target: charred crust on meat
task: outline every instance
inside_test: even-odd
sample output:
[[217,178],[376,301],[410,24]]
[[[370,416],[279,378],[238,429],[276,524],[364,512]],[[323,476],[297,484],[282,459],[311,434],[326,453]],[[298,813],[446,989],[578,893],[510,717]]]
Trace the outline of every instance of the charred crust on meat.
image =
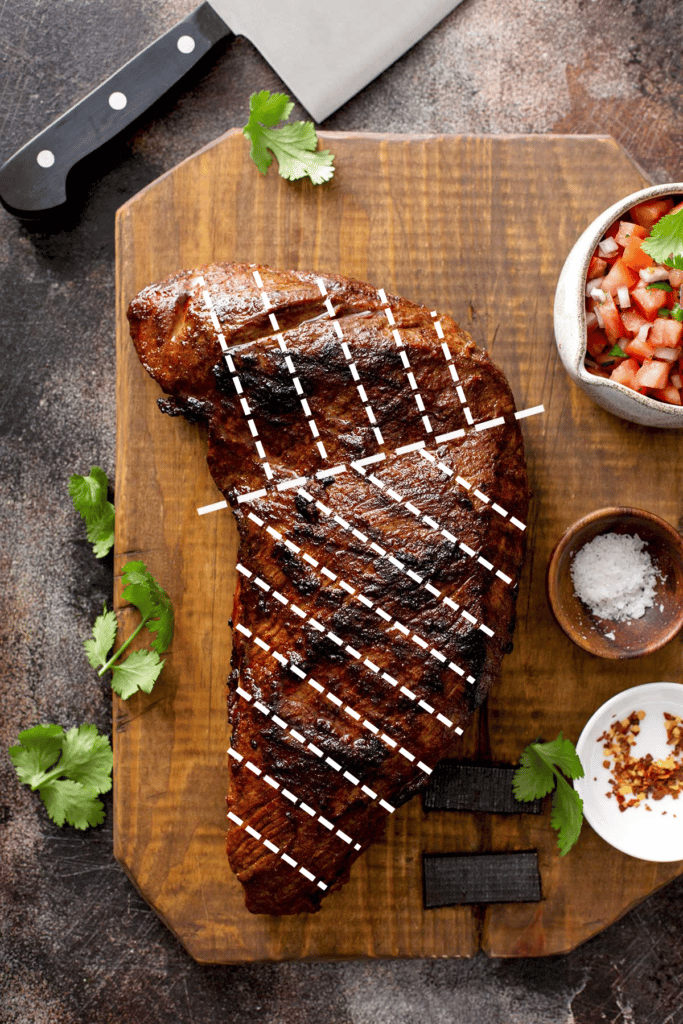
[[157,404],[161,412],[172,417],[183,415],[191,423],[203,423],[210,417],[212,410],[212,403],[201,401],[191,396],[186,397],[171,396],[157,399]]
[[301,516],[308,522],[317,524],[320,519],[320,513],[313,503],[308,502],[303,496],[297,493],[294,500],[295,507]]

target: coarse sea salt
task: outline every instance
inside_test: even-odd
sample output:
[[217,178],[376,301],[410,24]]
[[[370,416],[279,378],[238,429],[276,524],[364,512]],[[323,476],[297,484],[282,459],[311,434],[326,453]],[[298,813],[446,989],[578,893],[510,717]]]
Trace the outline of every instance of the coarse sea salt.
[[641,618],[654,603],[657,574],[649,554],[645,551],[646,544],[639,536],[608,533],[596,537],[576,553],[571,568],[571,574],[576,594],[598,618],[619,621]]

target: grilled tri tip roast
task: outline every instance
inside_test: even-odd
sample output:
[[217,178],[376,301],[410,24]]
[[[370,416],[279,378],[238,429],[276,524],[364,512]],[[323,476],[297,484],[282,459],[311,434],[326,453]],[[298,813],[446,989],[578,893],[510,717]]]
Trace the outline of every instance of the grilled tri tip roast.
[[458,753],[459,735],[496,680],[503,654],[511,648],[516,593],[523,559],[528,493],[523,444],[511,391],[501,371],[450,318],[355,281],[331,275],[223,263],[182,272],[140,291],[128,309],[132,337],[142,363],[169,397],[158,401],[163,411],[207,422],[209,466],[238,523],[240,542],[228,700],[231,735],[228,855],[251,912],[277,915],[317,911],[325,894],[343,887],[354,861],[382,834],[387,817],[419,791],[440,758]]

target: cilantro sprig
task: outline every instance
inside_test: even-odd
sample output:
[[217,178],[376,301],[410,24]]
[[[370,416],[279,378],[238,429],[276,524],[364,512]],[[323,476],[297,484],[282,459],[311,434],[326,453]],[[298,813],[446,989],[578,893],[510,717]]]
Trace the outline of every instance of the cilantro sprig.
[[21,782],[37,791],[47,810],[49,816],[59,827],[66,823],[82,830],[102,823],[105,817],[103,803],[96,797],[111,790],[113,756],[108,737],[99,734],[96,726],[87,724],[64,731],[60,725],[40,725],[20,732],[18,745],[9,748],[9,755]]
[[93,544],[93,552],[97,558],[102,558],[109,552],[114,543],[114,528],[115,514],[114,507],[107,499],[107,491],[108,483],[106,475],[100,467],[92,466],[88,476],[74,475],[70,477],[68,489],[75,509],[85,521],[88,541]]
[[658,263],[663,264],[675,269],[683,270],[683,208],[674,213],[669,213],[659,219],[652,228],[649,237],[642,241],[642,249]]
[[314,184],[320,184],[330,179],[334,174],[333,155],[329,150],[317,151],[318,140],[313,123],[300,121],[287,123],[294,106],[287,94],[273,93],[263,90],[250,96],[250,117],[242,132],[251,141],[250,156],[261,173],[266,174],[274,155],[277,159],[280,175],[287,180],[294,180],[308,176]]
[[[142,561],[131,561],[124,566],[122,579],[124,584],[123,597],[141,611],[141,620],[132,635],[111,655],[118,629],[116,613],[107,610],[106,604],[93,625],[91,637],[84,641],[84,649],[89,662],[101,677],[107,670],[112,670],[112,689],[125,700],[140,690],[149,693],[160,673],[164,663],[160,656],[167,650],[173,637],[174,615],[169,596],[152,575]],[[73,475],[69,481],[69,490],[74,506],[86,523],[87,536],[97,557],[103,557],[114,543],[115,509],[107,499],[108,480],[101,467],[93,466],[88,476]],[[155,635],[147,650],[135,650],[121,663],[121,655],[144,628]]]
[[[140,611],[141,619],[131,636],[111,655],[117,632],[117,619],[115,613],[107,610],[105,605],[102,614],[97,617],[92,630],[92,636],[84,641],[84,648],[91,667],[98,669],[98,675],[103,676],[108,670],[112,670],[112,688],[122,699],[127,699],[139,690],[150,693],[165,663],[159,656],[166,651],[172,640],[174,627],[174,616],[172,604],[166,591],[161,587],[142,561],[131,561],[124,566],[122,577],[124,585],[122,596]],[[156,634],[148,649],[134,650],[121,664],[119,659],[132,642],[145,627],[150,634]]]
[[564,776],[574,779],[584,777],[584,771],[574,745],[560,733],[555,741],[547,743],[532,743],[525,748],[520,759],[520,765],[513,778],[513,789],[516,799],[523,801],[538,799],[546,795],[554,788],[551,815],[551,824],[558,832],[558,847],[563,857],[579,838],[583,817],[583,801]]

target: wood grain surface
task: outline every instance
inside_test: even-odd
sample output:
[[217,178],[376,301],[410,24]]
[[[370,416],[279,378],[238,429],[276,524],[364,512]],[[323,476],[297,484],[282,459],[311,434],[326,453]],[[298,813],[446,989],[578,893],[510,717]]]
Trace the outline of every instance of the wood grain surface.
[[[494,956],[534,956],[570,950],[683,870],[683,864],[647,864],[612,851],[588,826],[567,858],[559,858],[547,808],[542,816],[424,812],[417,798],[389,818],[386,837],[355,864],[347,887],[327,899],[318,915],[278,918],[249,915],[224,853],[227,726],[224,691],[230,663],[230,619],[237,537],[229,511],[199,517],[195,509],[220,498],[205,464],[205,440],[201,429],[158,413],[158,388],[139,364],[127,332],[126,307],[138,289],[177,270],[222,259],[343,273],[453,316],[504,369],[520,408],[545,403],[546,414],[523,421],[533,498],[514,652],[504,660],[500,681],[461,739],[460,755],[514,763],[527,742],[562,731],[575,741],[588,717],[609,696],[632,685],[658,679],[679,680],[681,649],[678,639],[653,656],[625,663],[599,661],[572,645],[554,623],[545,598],[545,572],[552,545],[574,519],[606,504],[645,507],[680,527],[678,497],[683,485],[678,434],[629,425],[600,409],[570,383],[556,355],[552,330],[552,301],[557,274],[576,236],[601,209],[648,182],[614,141],[599,137],[441,137],[320,134],[337,156],[333,182],[317,187],[257,173],[240,132],[234,130],[168,173],[124,205],[117,213],[117,579],[124,562],[140,556],[167,589],[176,607],[176,634],[163,674],[151,694],[114,702],[115,786],[115,854],[135,884],[197,961],[208,963],[309,958],[467,956],[481,948]],[[422,909],[421,853],[522,850],[539,852],[543,897],[541,903]],[[123,602],[115,595],[123,636],[132,631],[136,613]]]

